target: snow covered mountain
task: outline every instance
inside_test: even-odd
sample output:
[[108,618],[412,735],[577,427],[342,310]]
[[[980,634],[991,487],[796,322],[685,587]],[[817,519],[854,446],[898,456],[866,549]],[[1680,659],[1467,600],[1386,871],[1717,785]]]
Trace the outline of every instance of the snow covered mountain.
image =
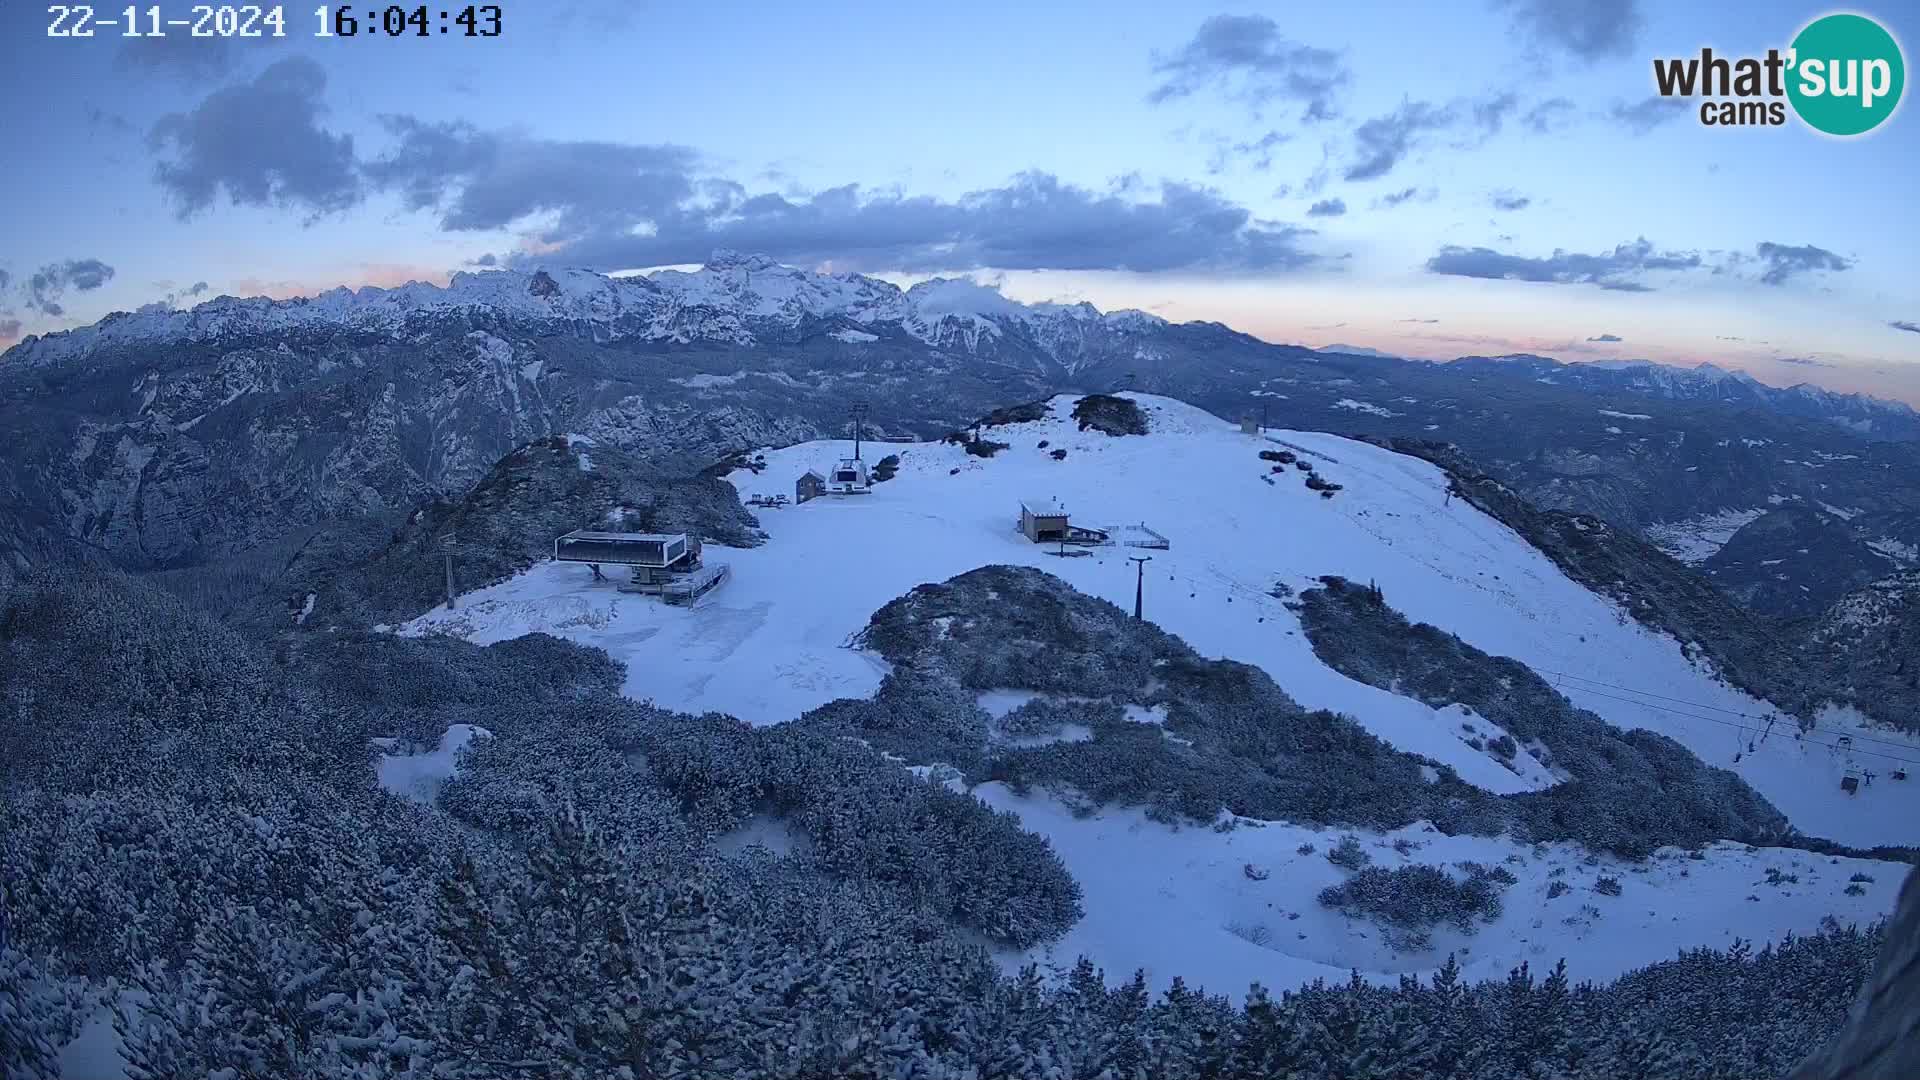
[[[1503,694],[1528,679],[1559,708],[1671,739],[1680,758],[1661,766],[1668,795],[1703,781],[1702,763],[1736,775],[1804,833],[1859,847],[1920,841],[1920,786],[1886,780],[1848,795],[1842,776],[1897,756],[1920,758],[1920,739],[1859,727],[1838,712],[1802,735],[1769,704],[1721,682],[1704,656],[1573,580],[1518,533],[1450,492],[1448,474],[1430,463],[1361,441],[1289,429],[1251,437],[1204,411],[1164,398],[1130,395],[1147,417],[1148,435],[1115,437],[1075,422],[1071,396],[983,429],[983,445],[942,442],[884,448],[899,457],[897,475],[864,494],[757,512],[765,545],[707,552],[732,567],[731,581],[692,610],[624,595],[578,566],[548,562],[407,622],[402,635],[452,634],[485,644],[540,631],[605,648],[627,666],[625,693],[691,714],[717,709],[761,725],[814,717],[833,702],[886,693],[892,664],[863,632],[881,608],[931,582],[954,583],[982,566],[1031,567],[1130,611],[1138,577],[1146,618],[1206,658],[1250,664],[1303,710],[1333,710],[1478,800],[1549,796],[1585,766],[1553,737],[1511,736],[1531,707],[1501,720]],[[965,776],[973,792],[1047,837],[1085,889],[1086,917],[1062,940],[1006,959],[1066,960],[1084,951],[1112,973],[1144,967],[1158,983],[1176,974],[1218,988],[1342,976],[1352,966],[1380,979],[1433,969],[1449,948],[1478,976],[1564,955],[1577,977],[1604,977],[1691,946],[1815,929],[1825,916],[1865,920],[1892,907],[1897,868],[1788,848],[1719,845],[1692,859],[1670,849],[1647,861],[1596,852],[1573,841],[1528,844],[1500,835],[1432,831],[1419,821],[1392,828],[1335,828],[1246,814],[1219,830],[1171,825],[1135,805],[1078,806],[1069,790]],[[1350,832],[1376,867],[1504,867],[1504,906],[1482,932],[1440,931],[1424,946],[1393,937],[1314,898],[1346,877],[1324,854]],[[1430,680],[1367,648],[1336,657],[1302,597],[1336,577],[1360,584],[1461,652],[1454,671],[1481,671],[1479,689],[1423,690]],[[1150,679],[1112,720],[1052,726],[1025,745],[1064,754],[1105,739],[1138,739],[1175,757],[1203,735],[1153,701]],[[1077,558],[1017,532],[1021,500],[1059,500],[1075,523],[1167,547],[1095,547]],[[787,491],[803,471],[831,466],[848,444],[814,441],[763,452],[764,464],[729,476],[743,497]],[[1012,718],[1077,707],[1072,693],[1004,683],[975,690],[992,739],[1013,739]],[[900,750],[905,765],[962,784],[952,759]],[[1092,632],[1091,612],[1066,616],[1059,633]],[[1000,619],[992,589],[980,595],[979,619]],[[950,619],[936,637],[966,630]]]
[[0,561],[16,567],[84,548],[129,566],[177,566],[276,537],[293,521],[403,512],[426,499],[466,489],[515,446],[561,432],[582,434],[683,474],[742,447],[781,444],[844,432],[855,401],[869,404],[869,423],[884,436],[933,438],[1008,401],[1126,386],[1175,396],[1227,418],[1261,414],[1296,428],[1453,441],[1492,473],[1538,504],[1594,513],[1631,528],[1689,522],[1791,502],[1840,506],[1863,542],[1920,550],[1920,519],[1882,510],[1920,501],[1920,443],[1894,440],[1919,431],[1906,407],[1809,389],[1776,390],[1708,368],[1606,367],[1519,356],[1432,364],[1266,343],[1216,323],[1172,323],[1142,311],[1101,312],[1088,304],[1020,304],[969,280],[930,280],[905,289],[861,275],[815,273],[723,251],[700,269],[613,278],[578,270],[463,272],[443,287],[361,288],[284,301],[222,297],[187,310],[112,315],[95,326],[24,340],[0,358],[0,406],[9,418],[9,450],[0,460]]
[[1920,413],[1905,403],[1854,393],[1839,393],[1806,382],[1783,388],[1764,384],[1747,373],[1704,362],[1690,368],[1656,363],[1649,360],[1610,360],[1567,363],[1529,353],[1496,357],[1466,356],[1450,363],[1471,367],[1486,366],[1529,372],[1536,379],[1576,386],[1599,392],[1622,392],[1680,402],[1700,402],[1760,409],[1774,413],[1834,424],[1869,438],[1902,440],[1920,438]]

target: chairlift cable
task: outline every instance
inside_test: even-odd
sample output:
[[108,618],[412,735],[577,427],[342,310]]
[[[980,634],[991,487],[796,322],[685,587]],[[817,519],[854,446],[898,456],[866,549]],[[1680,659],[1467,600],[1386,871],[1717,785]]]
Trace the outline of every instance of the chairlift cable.
[[[1758,716],[1752,713],[1703,703],[1689,701],[1631,687],[1627,687],[1588,677],[1541,669],[1539,671],[1612,689],[1696,708],[1712,710],[1759,721],[1764,720],[1771,724],[1777,718],[1770,716]],[[1857,741],[1866,741],[1903,750],[1915,750],[1915,746],[1911,743],[1879,738],[1865,734],[1848,734]],[[1636,702],[1655,708],[1660,708],[1650,703]]]

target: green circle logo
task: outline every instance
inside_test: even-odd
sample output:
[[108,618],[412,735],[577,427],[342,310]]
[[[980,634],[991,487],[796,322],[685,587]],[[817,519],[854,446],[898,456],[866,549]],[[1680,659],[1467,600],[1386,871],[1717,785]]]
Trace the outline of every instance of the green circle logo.
[[1855,136],[1870,131],[1893,114],[1904,90],[1904,60],[1899,46],[1891,34],[1876,21],[1858,14],[1842,13],[1823,16],[1804,27],[1792,42],[1787,92],[1795,112],[1813,129],[1835,136]]

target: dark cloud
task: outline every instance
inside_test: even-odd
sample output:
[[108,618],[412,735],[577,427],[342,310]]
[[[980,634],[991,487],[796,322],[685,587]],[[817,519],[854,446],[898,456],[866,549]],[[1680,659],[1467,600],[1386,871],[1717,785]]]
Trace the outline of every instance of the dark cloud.
[[345,209],[360,201],[361,191],[351,136],[334,134],[319,126],[326,75],[317,63],[303,56],[276,61],[251,82],[214,91],[191,112],[167,115],[156,124],[148,139],[162,156],[156,167],[156,179],[175,201],[182,219],[212,207],[222,190],[233,205],[295,207],[317,215]]
[[1618,343],[1624,340],[1622,337],[1609,333],[1603,333],[1596,336],[1592,336],[1586,339],[1587,342],[1602,343]]
[[146,36],[125,38],[115,57],[116,66],[123,70],[169,77],[196,87],[223,78],[234,68],[234,52],[228,38],[214,36],[197,37],[187,33],[172,33],[164,36]]
[[1631,105],[1619,101],[1611,106],[1610,114],[1614,121],[1625,127],[1635,135],[1644,135],[1661,125],[1687,114],[1688,104],[1684,99],[1662,97],[1655,94]]
[[1355,158],[1341,174],[1347,181],[1365,181],[1386,175],[1409,153],[1424,134],[1450,127],[1456,120],[1455,110],[1423,102],[1405,102],[1394,112],[1373,118],[1361,124],[1355,132]]
[[1519,95],[1513,91],[1505,91],[1471,104],[1472,115],[1475,125],[1488,134],[1496,134],[1500,132],[1506,120],[1519,106]]
[[209,286],[207,282],[203,281],[196,282],[186,290],[186,295],[192,297],[200,296],[209,290]]
[[541,237],[544,260],[601,268],[626,268],[701,261],[718,248],[760,252],[785,261],[857,269],[920,271],[977,269],[1292,270],[1318,262],[1322,258],[1301,248],[1311,230],[1253,218],[1250,212],[1211,190],[1183,183],[1162,183],[1147,200],[1132,192],[1101,192],[1068,184],[1047,173],[1022,173],[1005,186],[976,191],[951,201],[843,186],[797,200],[774,194],[749,195],[736,187],[709,191],[702,203],[644,219],[636,215],[597,223],[594,229],[571,235],[554,230]]
[[493,267],[497,265],[499,261],[497,256],[492,253],[484,253],[472,261],[472,265],[487,268]]
[[1786,245],[1770,242],[1760,242],[1756,248],[1757,256],[1767,265],[1759,280],[1768,285],[1781,285],[1794,276],[1807,272],[1828,270],[1837,272],[1850,269],[1852,261],[1826,249],[1811,245]]
[[1790,365],[1816,367],[1833,367],[1831,363],[1812,357],[1791,357],[1782,356],[1772,358],[1777,362]]
[[1895,320],[1888,323],[1891,328],[1903,331],[1915,333],[1920,333],[1920,325],[1910,321],[1902,320]]
[[1402,323],[1431,324],[1436,324],[1441,321],[1436,318],[1426,318],[1410,317],[1397,320]]
[[[410,209],[440,209],[444,228],[458,231],[496,229],[543,210],[560,213],[557,233],[576,234],[676,216],[686,202],[701,192],[692,175],[698,157],[688,148],[665,145],[634,145],[588,141],[556,141],[482,131],[464,123],[427,124],[407,116],[388,116],[383,122],[399,141],[387,155],[366,164],[363,171],[372,185],[399,190]],[[713,193],[724,201],[736,201],[744,194],[739,185],[723,181]]]
[[1274,21],[1264,16],[1217,15],[1204,20],[1193,38],[1173,53],[1155,56],[1153,71],[1164,80],[1149,93],[1147,101],[1158,104],[1211,89],[1258,107],[1276,100],[1294,101],[1304,106],[1304,118],[1314,122],[1335,116],[1334,95],[1351,81],[1351,74],[1338,52],[1294,42],[1284,36]]
[[1392,208],[1417,199],[1424,201],[1432,200],[1435,193],[1430,189],[1423,193],[1418,187],[1409,187],[1398,191],[1384,194],[1375,199],[1375,206],[1382,208]]
[[68,291],[85,292],[100,288],[115,275],[115,269],[96,258],[70,260],[45,265],[31,275],[23,284],[26,306],[43,314],[56,317],[64,315],[64,306],[59,302]]
[[1549,134],[1563,129],[1569,124],[1576,110],[1575,102],[1563,97],[1556,97],[1539,103],[1528,110],[1522,117],[1522,124],[1536,134]]
[[1339,198],[1332,198],[1312,203],[1306,214],[1311,217],[1326,217],[1339,216],[1346,213],[1347,207],[1343,200]]
[[1657,252],[1644,237],[1618,246],[1610,252],[1592,255],[1556,250],[1548,257],[1538,258],[1501,253],[1485,247],[1444,246],[1425,266],[1432,273],[1475,278],[1561,284],[1588,284],[1615,291],[1650,291],[1652,287],[1637,280],[1644,272],[1695,269],[1703,264],[1698,252],[1669,251]]
[[1517,211],[1527,208],[1531,203],[1531,198],[1509,191],[1501,191],[1492,194],[1491,201],[1494,208],[1501,211]]
[[1637,0],[1494,0],[1493,7],[1509,12],[1514,29],[1545,49],[1563,53],[1584,62],[1627,55],[1631,52],[1644,20]]
[[0,268],[0,291],[5,290],[11,281],[11,275],[6,271]]

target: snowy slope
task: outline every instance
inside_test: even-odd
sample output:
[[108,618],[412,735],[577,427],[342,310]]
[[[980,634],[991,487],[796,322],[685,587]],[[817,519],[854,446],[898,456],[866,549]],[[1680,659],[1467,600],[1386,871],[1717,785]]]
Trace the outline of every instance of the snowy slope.
[[[1517,535],[1459,500],[1447,504],[1443,475],[1425,462],[1331,435],[1270,431],[1268,438],[1301,452],[1342,489],[1333,500],[1316,499],[1292,470],[1273,478],[1255,452],[1272,446],[1178,402],[1143,396],[1155,434],[1120,438],[1075,430],[1063,396],[1048,421],[989,429],[1012,448],[983,460],[945,443],[884,448],[902,455],[899,477],[864,495],[759,513],[771,542],[759,549],[714,554],[733,565],[734,579],[694,613],[591,585],[584,567],[546,564],[411,625],[491,642],[540,629],[600,645],[630,664],[629,693],[676,709],[720,709],[760,724],[784,721],[835,697],[867,695],[879,684],[881,661],[841,647],[877,608],[914,586],[995,562],[1038,566],[1091,594],[1130,606],[1135,574],[1119,548],[1099,549],[1088,559],[1059,559],[1014,531],[1020,496],[1051,493],[1087,525],[1144,521],[1172,540],[1171,551],[1153,552],[1146,585],[1148,616],[1204,653],[1260,665],[1303,705],[1344,710],[1394,745],[1446,761],[1491,791],[1517,790],[1525,782],[1454,737],[1458,724],[1420,703],[1351,681],[1318,662],[1291,612],[1267,593],[1276,581],[1307,589],[1324,573],[1377,582],[1391,605],[1485,650],[1526,662],[1580,705],[1619,725],[1661,731],[1748,780],[1804,831],[1861,846],[1920,841],[1920,785],[1880,784],[1849,797],[1837,787],[1846,762],[1778,731],[1736,764],[1731,757],[1761,730],[1736,714],[1766,717],[1771,707],[1715,681],[1667,636],[1650,632],[1565,576]],[[825,471],[848,447],[823,441],[768,452],[766,472],[729,477],[743,495],[784,491],[808,467]],[[1920,759],[1920,745],[1888,751]]]
[[[1446,836],[1417,825],[1383,835],[1359,832],[1375,867],[1468,862],[1502,866],[1519,880],[1504,891],[1502,916],[1469,935],[1447,926],[1436,927],[1430,951],[1398,955],[1383,943],[1377,926],[1320,906],[1314,896],[1347,877],[1324,857],[1343,832],[1256,821],[1223,833],[1204,828],[1168,829],[1135,810],[1109,810],[1091,819],[1076,818],[1055,799],[1017,797],[996,782],[975,790],[989,805],[1017,813],[1026,827],[1046,835],[1086,893],[1086,916],[1057,943],[1005,960],[1010,969],[1028,960],[1068,967],[1083,953],[1120,979],[1144,967],[1157,987],[1175,977],[1238,997],[1252,981],[1283,990],[1317,978],[1342,982],[1353,968],[1373,978],[1432,972],[1451,950],[1469,977],[1499,979],[1523,960],[1540,970],[1564,958],[1576,979],[1606,979],[1673,956],[1680,949],[1817,931],[1828,914],[1842,923],[1868,923],[1892,910],[1906,865],[1828,858],[1794,850],[1718,844],[1697,861],[1669,848],[1638,864],[1605,858],[1589,866],[1584,850],[1569,844],[1530,846],[1492,838]],[[1603,874],[1622,882],[1621,896],[1609,897],[1593,891]],[[1852,875],[1864,873],[1863,896],[1846,894]],[[1769,868],[1799,881],[1768,885]],[[1396,839],[1420,845],[1403,855],[1391,846]],[[1562,896],[1547,896],[1555,881],[1569,887]]]
[[[453,632],[484,644],[538,630],[603,647],[630,666],[626,693],[677,709],[726,711],[758,724],[780,723],[834,698],[872,694],[885,670],[881,660],[845,646],[876,609],[915,586],[996,562],[1037,566],[1091,594],[1130,606],[1136,577],[1123,548],[1063,559],[1015,531],[1020,497],[1056,496],[1081,524],[1145,523],[1171,540],[1171,550],[1146,552],[1145,614],[1202,653],[1260,665],[1303,706],[1341,710],[1393,745],[1449,763],[1468,781],[1500,793],[1553,783],[1543,768],[1511,770],[1463,742],[1458,707],[1435,708],[1346,678],[1317,661],[1294,614],[1268,592],[1276,582],[1304,590],[1326,573],[1379,584],[1389,604],[1491,653],[1519,658],[1610,723],[1661,731],[1748,780],[1804,831],[1858,845],[1920,842],[1920,785],[1883,781],[1851,798],[1837,788],[1846,762],[1781,730],[1734,764],[1732,753],[1760,732],[1740,729],[1737,713],[1765,716],[1770,707],[1716,682],[1668,637],[1650,632],[1571,580],[1515,534],[1460,500],[1446,501],[1444,477],[1428,463],[1330,435],[1271,431],[1266,442],[1176,401],[1140,396],[1154,434],[1119,438],[1074,429],[1071,397],[1054,399],[1052,419],[988,429],[1010,448],[984,460],[946,443],[883,447],[902,456],[898,476],[863,497],[829,498],[758,514],[771,542],[752,551],[709,549],[709,560],[730,562],[734,578],[691,612],[593,584],[585,567],[549,563],[418,618],[401,633]],[[1166,829],[1125,810],[1077,820],[1050,799],[1020,799],[989,785],[979,793],[1050,837],[1088,893],[1088,917],[1055,950],[1064,959],[1084,950],[1115,972],[1148,965],[1162,978],[1180,972],[1223,991],[1242,987],[1251,973],[1275,986],[1357,965],[1376,974],[1433,966],[1435,956],[1396,957],[1373,941],[1374,931],[1318,909],[1311,897],[1337,873],[1320,858],[1294,855],[1309,831],[1279,824],[1224,833]],[[1666,957],[1678,946],[1815,929],[1822,914],[1865,920],[1891,907],[1897,869],[1881,867],[1864,897],[1844,896],[1845,868],[1800,852],[1726,849],[1668,872],[1626,870],[1627,895],[1604,899],[1602,926],[1564,924],[1586,898],[1544,899],[1547,863],[1508,841],[1415,835],[1447,860],[1525,857],[1501,924],[1472,940],[1473,961],[1494,975],[1522,959],[1555,959],[1578,946],[1578,975],[1595,978]],[[848,447],[822,441],[766,452],[767,470],[729,477],[742,494],[786,492],[805,469],[827,469]],[[1292,468],[1276,475],[1255,455],[1279,441],[1344,489],[1321,500]],[[1820,865],[1819,888],[1802,872],[1803,892],[1749,887],[1773,863]],[[1267,920],[1267,903],[1302,914],[1254,942],[1225,928]],[[1263,883],[1241,873],[1248,861],[1273,868]],[[984,701],[997,714],[1015,702]]]

